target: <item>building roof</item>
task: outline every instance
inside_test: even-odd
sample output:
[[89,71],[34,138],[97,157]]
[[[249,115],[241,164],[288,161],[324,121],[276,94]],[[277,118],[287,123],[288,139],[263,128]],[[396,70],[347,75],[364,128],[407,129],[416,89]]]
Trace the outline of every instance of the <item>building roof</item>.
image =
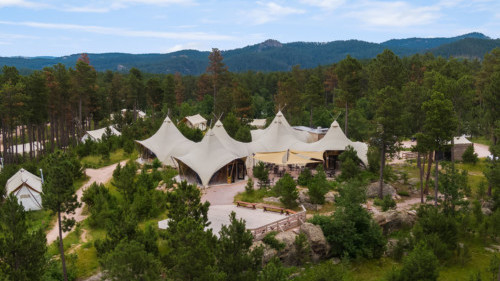
[[328,131],[323,138],[313,143],[296,142],[290,148],[294,150],[305,151],[343,151],[346,147],[350,145],[357,151],[358,157],[366,165],[368,163],[366,154],[368,149],[367,145],[361,142],[353,142],[346,137],[336,120],[331,125]]
[[186,115],[185,120],[189,121],[193,126],[200,124],[206,124],[207,120],[200,115],[201,114],[195,114],[197,115],[187,116]]
[[210,180],[215,173],[221,168],[232,161],[238,159],[248,156],[248,152],[244,151],[238,151],[239,147],[235,142],[229,141],[223,137],[220,131],[225,129],[221,128],[218,133],[212,129],[209,129],[200,143],[196,143],[188,154],[178,157],[174,157],[189,167],[200,176],[199,177],[203,186],[208,186]]
[[114,126],[109,126],[99,129],[90,131],[86,131],[86,134],[90,136],[94,141],[100,141],[104,135],[106,131],[107,128],[110,128],[111,132],[111,136],[112,135],[120,136],[121,134],[119,131],[114,128]]
[[[455,146],[457,144],[472,144],[472,142],[471,142],[463,135],[459,137],[454,137],[454,142]],[[451,143],[452,142],[448,143],[451,144]]]
[[325,134],[328,132],[329,128],[322,128],[320,127],[316,128],[312,128],[305,126],[293,126],[292,128],[298,131],[302,131],[310,133],[319,134]]
[[195,143],[185,137],[177,128],[167,115],[158,131],[148,139],[140,141],[135,141],[145,147],[155,154],[158,159],[159,160],[166,165],[175,166],[174,160],[171,158],[187,154],[191,149]]
[[295,142],[306,142],[310,141],[311,137],[309,133],[295,130],[288,123],[283,114],[279,111],[271,123],[266,129],[260,130],[252,130],[252,142],[250,145],[250,150],[252,153],[259,152],[273,152],[284,151],[290,148]]
[[39,193],[43,192],[42,191],[42,185],[41,178],[33,174],[22,168],[8,180],[6,184],[6,190],[7,194],[9,194],[25,183],[33,190]]
[[253,119],[252,122],[249,123],[250,126],[253,126],[261,129],[265,127],[266,123],[267,120],[265,119]]

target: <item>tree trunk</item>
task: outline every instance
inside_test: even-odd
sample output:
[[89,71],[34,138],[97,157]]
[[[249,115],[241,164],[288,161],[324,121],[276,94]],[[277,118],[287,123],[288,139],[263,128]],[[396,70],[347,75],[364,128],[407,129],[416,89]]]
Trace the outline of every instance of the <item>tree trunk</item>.
[[454,138],[456,137],[452,137],[451,144],[451,164],[454,169],[455,160],[454,145]]
[[386,146],[382,145],[381,152],[381,163],[380,168],[379,187],[379,198],[382,199],[383,197],[383,188],[384,180],[383,175],[385,164],[385,147]]
[[62,231],[61,222],[61,214],[59,210],[58,212],[58,219],[59,237],[59,248],[61,256],[62,267],[63,271],[64,280],[67,281],[67,273],[65,259],[63,243]]
[[313,125],[312,121],[313,113],[313,109],[311,105],[310,110],[310,115],[309,126],[311,129]]
[[[417,165],[419,169],[420,187],[420,192],[421,202],[423,205],[424,201],[424,196],[423,185],[423,181],[424,167],[422,163],[421,154],[420,152],[417,152]],[[425,166],[425,161],[424,164]]]
[[438,202],[438,187],[439,183],[438,182],[438,175],[439,177],[438,170],[439,166],[438,161],[439,163],[437,156],[437,152],[434,153],[436,153],[435,158],[435,182],[434,186],[435,190],[435,206],[437,206]]
[[424,193],[427,194],[429,193],[429,183],[431,170],[433,159],[433,151],[429,152],[427,163],[427,168],[426,177]]
[[345,118],[345,125],[344,132],[347,138],[348,136],[348,104],[346,101],[345,106],[346,111]]

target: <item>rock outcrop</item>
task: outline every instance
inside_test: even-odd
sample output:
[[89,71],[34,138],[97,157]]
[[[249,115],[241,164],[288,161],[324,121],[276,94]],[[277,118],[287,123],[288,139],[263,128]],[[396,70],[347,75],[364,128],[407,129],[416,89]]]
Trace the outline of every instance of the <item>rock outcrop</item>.
[[[366,191],[366,194],[368,198],[373,198],[378,196],[379,188],[379,182],[372,182],[374,183],[369,184]],[[396,194],[396,190],[392,185],[385,183],[384,182],[383,191],[383,196],[389,195],[393,196]]]
[[303,223],[300,228],[300,233],[304,233],[308,239],[309,245],[311,249],[311,259],[314,263],[324,259],[328,256],[330,250],[330,246],[327,241],[320,226],[315,225],[310,223]]
[[416,219],[416,211],[401,211],[391,210],[389,211],[380,213],[375,216],[374,219],[383,229],[384,234],[389,234],[393,232],[402,228],[411,226],[415,223]]

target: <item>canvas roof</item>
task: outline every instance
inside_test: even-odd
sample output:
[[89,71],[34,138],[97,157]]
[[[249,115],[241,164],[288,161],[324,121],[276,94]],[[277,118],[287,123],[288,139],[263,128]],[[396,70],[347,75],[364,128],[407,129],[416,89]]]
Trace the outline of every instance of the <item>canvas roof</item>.
[[112,136],[113,135],[120,136],[121,134],[119,131],[114,128],[114,126],[109,126],[99,129],[90,131],[86,131],[86,135],[87,134],[95,140],[101,140],[106,131],[107,128],[110,128]]
[[249,143],[244,143],[231,138],[224,128],[222,122],[221,123],[219,119],[212,129],[212,131],[215,135],[222,143],[225,147],[241,157],[245,157],[252,153],[249,152]]
[[[459,137],[454,137],[454,142],[455,146],[457,144],[472,144],[472,142],[471,142],[463,135]],[[451,142],[448,143],[451,144]]]
[[8,180],[6,184],[6,190],[7,194],[9,194],[15,190],[24,183],[25,183],[31,187],[31,188],[37,192],[41,193],[42,191],[42,185],[41,178],[33,174],[22,168]]
[[310,139],[310,135],[306,132],[297,131],[292,128],[287,121],[280,110],[269,126],[263,130],[257,130],[258,133],[252,131],[252,142],[250,145],[250,150],[252,153],[261,152],[273,152],[284,151],[290,148],[294,143],[301,142],[306,142]]
[[194,125],[203,124],[201,123],[206,124],[207,120],[200,115],[201,114],[195,114],[197,115],[187,116],[186,115],[185,119],[190,122],[194,127]]
[[331,125],[328,131],[324,137],[316,142],[312,143],[305,143],[297,142],[292,145],[291,149],[295,150],[304,151],[322,151],[320,152],[329,151],[343,151],[349,145],[353,146],[356,151],[357,151],[358,157],[366,166],[367,162],[367,158],[366,155],[368,148],[366,144],[359,142],[353,142],[346,137],[336,120]]
[[160,161],[166,165],[175,166],[175,164],[172,158],[187,154],[195,143],[185,137],[177,128],[170,118],[166,117],[158,131],[148,139],[136,142],[142,145],[155,154]]
[[209,129],[201,142],[194,145],[189,153],[175,158],[182,162],[196,172],[201,180],[203,186],[208,186],[211,178],[219,169],[234,160],[246,157],[249,154],[245,151],[239,152],[237,146],[233,143],[225,139],[221,136],[220,127],[218,132],[214,132],[214,129]]
[[253,119],[253,121],[248,125],[253,126],[259,128],[264,128],[266,124],[267,119]]

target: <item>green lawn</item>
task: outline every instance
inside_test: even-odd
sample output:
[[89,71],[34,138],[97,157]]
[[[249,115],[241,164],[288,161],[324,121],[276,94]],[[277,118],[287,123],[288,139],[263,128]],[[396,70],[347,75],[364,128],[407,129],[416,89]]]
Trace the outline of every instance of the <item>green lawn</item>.
[[37,230],[41,228],[45,231],[48,231],[56,222],[56,217],[51,210],[40,210],[38,211],[29,211],[26,213],[26,217],[29,227],[29,231],[33,231]]
[[122,150],[124,149],[119,149],[109,154],[111,155],[109,160],[103,160],[101,156],[97,155],[91,155],[81,158],[81,162],[84,167],[94,168],[95,169],[111,165],[112,164],[125,160],[130,159],[134,159],[135,156],[136,158],[137,152],[134,150],[131,154],[127,154]]
[[490,138],[482,136],[481,137],[477,137],[469,138],[470,141],[474,143],[477,143],[486,145],[491,146],[492,143]]

